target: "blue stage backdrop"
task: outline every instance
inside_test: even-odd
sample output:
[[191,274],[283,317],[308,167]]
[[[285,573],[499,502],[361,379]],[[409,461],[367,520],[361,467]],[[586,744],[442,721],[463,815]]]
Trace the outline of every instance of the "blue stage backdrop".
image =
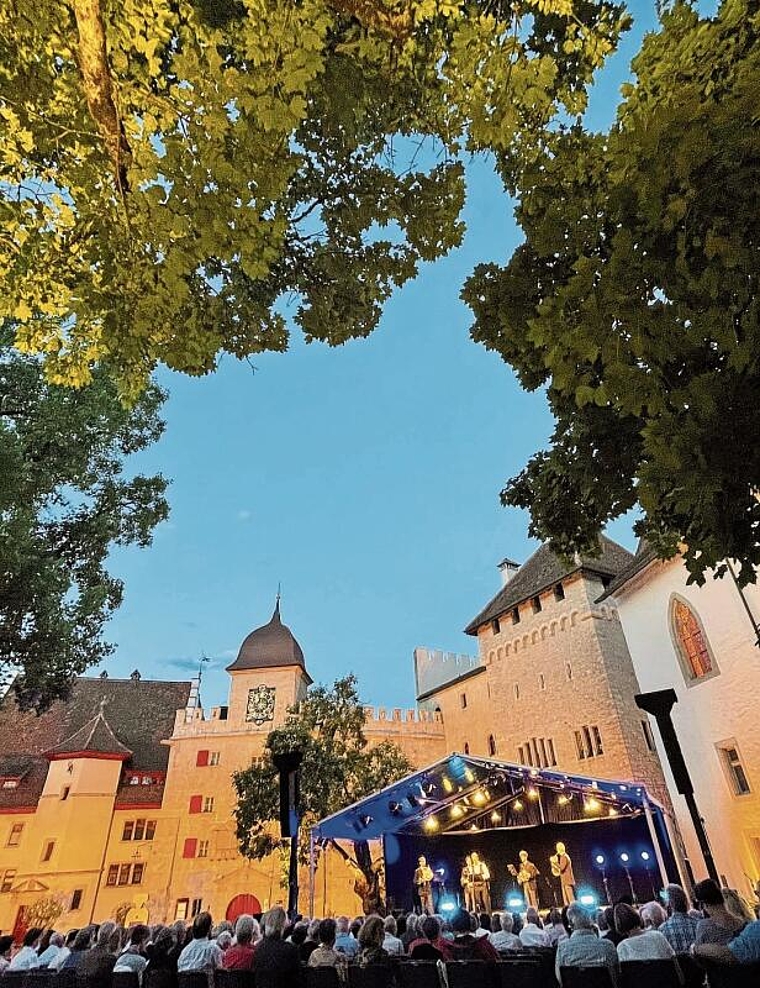
[[[556,843],[562,840],[572,858],[577,892],[584,890],[593,892],[601,905],[607,903],[601,865],[597,859],[603,857],[611,902],[631,892],[621,855],[626,855],[637,902],[649,902],[659,894],[662,883],[646,820],[643,816],[633,818],[609,819],[570,824],[547,824],[528,828],[481,830],[435,836],[410,836],[389,834],[384,837],[387,893],[394,908],[412,909],[412,879],[419,855],[424,854],[433,869],[445,868],[446,888],[449,894],[461,900],[459,877],[467,852],[477,851],[490,869],[492,910],[503,909],[517,887],[507,869],[508,864],[518,865],[519,851],[525,849],[540,871],[539,892],[541,908],[563,905],[558,880],[552,877],[549,858],[554,852]],[[671,881],[679,882],[677,869],[669,851],[663,847],[666,869]]]

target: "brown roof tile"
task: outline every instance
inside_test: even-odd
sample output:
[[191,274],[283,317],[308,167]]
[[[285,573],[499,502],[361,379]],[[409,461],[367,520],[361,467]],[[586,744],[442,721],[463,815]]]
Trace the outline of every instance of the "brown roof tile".
[[480,627],[494,618],[499,617],[520,604],[552,586],[573,573],[581,571],[599,574],[606,577],[616,577],[635,557],[621,545],[602,535],[600,539],[600,555],[596,557],[582,557],[575,563],[567,564],[545,544],[539,547],[510,580],[469,624],[464,631],[468,634],[476,635]]

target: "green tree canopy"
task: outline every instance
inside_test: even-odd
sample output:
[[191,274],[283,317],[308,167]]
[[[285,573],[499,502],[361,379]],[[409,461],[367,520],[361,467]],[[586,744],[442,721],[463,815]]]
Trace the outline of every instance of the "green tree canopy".
[[209,371],[223,352],[239,357],[288,346],[283,303],[296,300],[295,320],[307,338],[337,344],[373,330],[389,292],[413,276],[420,261],[433,260],[461,242],[464,187],[462,159],[465,151],[495,147],[521,161],[559,115],[583,110],[587,85],[628,22],[620,4],[607,0],[126,0],[6,0],[0,11],[0,316],[15,320],[18,347],[44,356],[50,381],[81,385],[99,360],[108,362],[124,391],[135,395],[157,362],[195,375]]
[[728,557],[742,561],[741,579],[752,580],[760,558],[760,400],[760,326],[758,321],[760,142],[760,9],[750,0],[724,0],[714,18],[701,17],[691,4],[676,2],[634,60],[635,82],[626,86],[615,124],[608,133],[590,133],[578,126],[560,127],[537,160],[517,174],[508,158],[500,160],[505,182],[520,198],[517,216],[526,238],[506,266],[484,265],[475,270],[462,295],[475,312],[474,339],[499,352],[528,390],[545,388],[557,424],[548,449],[538,452],[502,492],[503,503],[530,509],[532,533],[566,554],[595,551],[597,530],[638,503],[644,512],[635,528],[666,557],[684,542],[686,564],[697,581]]
[[113,381],[102,368],[96,368],[89,385],[78,390],[46,383],[40,359],[21,355],[9,345],[10,331],[0,331],[0,682],[14,676],[15,697],[24,708],[42,709],[66,692],[71,678],[106,657],[112,649],[102,638],[103,625],[121,601],[124,586],[105,569],[107,555],[115,545],[149,545],[155,525],[167,517],[166,482],[161,476],[124,476],[125,459],[156,441],[164,428],[158,413],[164,396],[156,386],[149,386],[129,411],[121,404]]
[[[403,752],[393,742],[386,740],[370,747],[364,734],[365,712],[358,694],[356,677],[351,675],[335,681],[333,687],[317,686],[311,689],[300,704],[290,709],[285,723],[268,734],[263,758],[248,768],[234,774],[233,780],[237,795],[235,814],[240,852],[250,858],[261,859],[279,848],[281,843],[277,823],[279,811],[279,790],[272,755],[297,750],[302,752],[299,812],[303,823],[302,836],[317,821],[394,782],[410,772],[412,767]],[[370,865],[369,855],[359,855],[357,866],[366,870]],[[304,861],[307,843],[301,846]]]

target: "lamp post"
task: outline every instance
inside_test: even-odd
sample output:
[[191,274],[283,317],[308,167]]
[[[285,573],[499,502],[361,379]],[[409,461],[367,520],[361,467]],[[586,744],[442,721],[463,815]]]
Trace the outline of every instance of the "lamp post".
[[635,695],[635,701],[638,707],[655,717],[677,790],[684,798],[693,824],[709,877],[721,885],[705,828],[695,800],[693,786],[675,730],[671,714],[672,707],[678,700],[673,688]]

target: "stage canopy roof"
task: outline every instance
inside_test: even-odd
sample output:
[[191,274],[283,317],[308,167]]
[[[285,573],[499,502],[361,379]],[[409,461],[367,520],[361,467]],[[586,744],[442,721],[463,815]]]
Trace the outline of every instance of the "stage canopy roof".
[[429,835],[491,829],[528,827],[549,823],[576,823],[613,817],[633,817],[644,813],[649,806],[655,814],[661,809],[640,784],[596,779],[455,753],[357,802],[342,811],[324,819],[311,830],[314,839],[373,840],[389,835]]

